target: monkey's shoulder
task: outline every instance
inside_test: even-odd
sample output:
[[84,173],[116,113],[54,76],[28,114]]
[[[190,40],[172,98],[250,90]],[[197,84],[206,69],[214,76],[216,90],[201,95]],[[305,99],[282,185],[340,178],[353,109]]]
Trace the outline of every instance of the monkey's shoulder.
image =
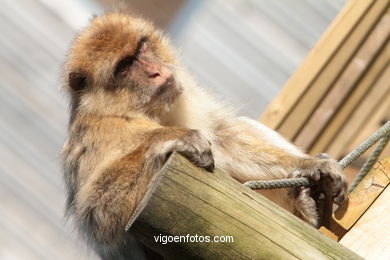
[[69,133],[70,137],[82,137],[86,135],[98,135],[95,137],[106,136],[119,136],[138,132],[142,132],[155,129],[161,126],[151,120],[145,119],[145,118],[122,116],[103,116],[89,115],[85,115],[77,118],[73,121],[69,128]]

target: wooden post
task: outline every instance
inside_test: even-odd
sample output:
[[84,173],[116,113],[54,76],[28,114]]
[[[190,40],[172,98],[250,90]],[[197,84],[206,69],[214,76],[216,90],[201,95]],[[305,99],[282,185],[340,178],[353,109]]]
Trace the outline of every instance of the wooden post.
[[[244,186],[226,174],[219,171],[210,173],[194,166],[183,157],[174,153],[162,170],[154,178],[146,194],[129,223],[128,231],[136,236],[143,244],[170,259],[362,259],[358,255],[322,234],[318,231],[262,196]],[[216,236],[228,236],[234,241],[224,243],[216,242],[184,242],[188,233],[194,241],[196,234],[199,241],[202,236],[210,236],[211,241]],[[154,240],[165,235],[177,236],[182,242],[173,242],[165,244]]]

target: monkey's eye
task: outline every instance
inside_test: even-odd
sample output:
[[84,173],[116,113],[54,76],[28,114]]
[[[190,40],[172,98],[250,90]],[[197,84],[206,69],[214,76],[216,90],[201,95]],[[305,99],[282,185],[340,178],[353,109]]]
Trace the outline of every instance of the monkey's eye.
[[119,61],[115,69],[114,75],[118,75],[120,73],[125,72],[133,63],[135,58],[132,54],[132,56],[128,56]]

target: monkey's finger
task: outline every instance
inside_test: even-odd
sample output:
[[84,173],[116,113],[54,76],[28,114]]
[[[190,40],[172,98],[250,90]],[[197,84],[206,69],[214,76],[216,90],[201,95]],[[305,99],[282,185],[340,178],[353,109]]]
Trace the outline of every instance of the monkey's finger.
[[215,167],[213,162],[212,164],[210,164],[204,167],[204,169],[210,172],[214,172],[214,169]]
[[322,221],[322,225],[328,228],[330,224],[331,217],[333,212],[333,205],[331,193],[327,193],[329,194],[325,194],[325,198],[323,201],[323,208]]
[[302,169],[301,176],[304,177],[308,178],[315,182],[318,182],[321,178],[321,171],[317,168],[312,168],[308,169]]
[[339,205],[345,201],[346,199],[346,189],[342,189],[334,198],[333,201],[338,205]]
[[323,226],[328,227],[329,227],[332,213],[333,213],[333,205],[334,185],[334,180],[328,175],[324,176],[321,181],[321,193],[322,193],[324,197],[322,200],[323,208],[323,212],[321,221]]
[[213,173],[215,165],[213,156],[211,150],[207,150],[201,153],[200,153],[194,149],[190,149],[190,147],[187,147],[187,149],[179,150],[178,149],[178,153],[180,153],[197,166],[206,170]]
[[336,204],[340,205],[341,203],[345,201],[346,197],[347,189],[347,183],[345,177],[341,175],[337,175],[335,179],[334,177],[333,184],[333,200]]
[[215,167],[214,162],[213,160],[206,163],[204,162],[195,161],[193,163],[197,166],[206,170],[210,172],[213,172]]
[[214,159],[212,154],[211,150],[208,150],[201,154],[201,163],[200,167],[201,167],[210,172],[213,172],[215,167]]
[[310,188],[306,187],[302,187],[300,191],[299,195],[296,201],[296,208],[304,220],[316,227],[318,227],[319,222],[317,210],[316,203],[312,197],[310,195]]

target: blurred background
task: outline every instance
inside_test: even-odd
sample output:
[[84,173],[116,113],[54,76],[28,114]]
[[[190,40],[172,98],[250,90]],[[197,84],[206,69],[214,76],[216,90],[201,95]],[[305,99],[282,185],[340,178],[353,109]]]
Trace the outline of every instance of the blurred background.
[[[64,200],[64,190],[59,166],[58,153],[65,139],[68,113],[66,96],[60,90],[61,83],[60,78],[61,68],[68,48],[77,31],[87,25],[89,17],[115,5],[118,1],[100,0],[0,0],[0,213],[0,259],[96,259],[94,255],[86,252],[83,243],[74,237],[70,225],[63,220]],[[168,1],[148,0],[123,1],[130,6],[132,11],[154,21],[158,27],[170,34],[175,44],[180,47],[183,61],[203,86],[241,108],[240,113],[257,119],[301,62],[345,3],[345,0],[282,0],[278,1],[258,0],[212,0],[172,0]]]

